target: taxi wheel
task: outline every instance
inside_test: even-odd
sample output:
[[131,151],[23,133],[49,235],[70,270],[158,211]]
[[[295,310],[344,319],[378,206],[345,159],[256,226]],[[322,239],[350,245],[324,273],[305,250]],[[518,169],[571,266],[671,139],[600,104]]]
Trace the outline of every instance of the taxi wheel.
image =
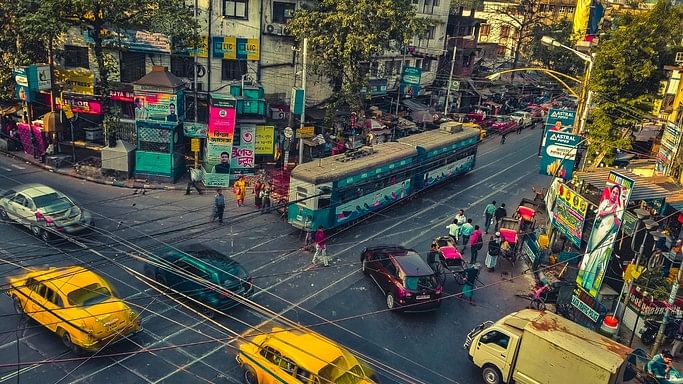
[[24,312],[21,303],[17,297],[13,297],[13,305],[15,310],[17,314],[22,315],[23,315]]
[[392,310],[396,308],[396,305],[394,296],[392,293],[388,293],[386,299],[386,304],[388,309]]
[[32,233],[35,237],[40,237],[41,232],[41,228],[40,227],[35,225],[31,225],[30,229]]
[[258,379],[256,374],[254,370],[251,366],[245,364],[244,367],[243,374],[244,378],[244,382],[247,384],[258,384]]
[[51,238],[51,236],[50,232],[44,229],[43,229],[40,234],[40,238],[45,242],[49,242]]
[[80,351],[79,347],[75,345],[72,341],[70,336],[68,332],[64,331],[63,332],[61,338],[64,345],[68,348],[70,352],[77,354],[80,354],[81,351]]
[[9,217],[6,212],[3,208],[0,208],[0,219],[5,220],[5,221],[9,220]]

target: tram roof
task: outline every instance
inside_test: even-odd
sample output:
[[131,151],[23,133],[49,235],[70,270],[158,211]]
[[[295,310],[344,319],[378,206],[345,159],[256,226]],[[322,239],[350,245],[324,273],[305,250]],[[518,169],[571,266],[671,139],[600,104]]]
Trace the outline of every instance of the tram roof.
[[342,176],[356,174],[364,170],[417,155],[416,147],[398,142],[387,142],[373,145],[372,147],[363,147],[358,152],[368,151],[372,150],[371,154],[356,158],[351,158],[346,154],[341,154],[314,160],[314,161],[298,165],[292,170],[291,177],[316,184],[327,182],[338,179]]
[[421,147],[428,151],[442,147],[474,136],[479,137],[480,133],[479,128],[467,127],[463,127],[463,130],[458,132],[452,133],[446,132],[439,129],[429,131],[405,137],[398,140],[401,143],[409,144],[409,145]]

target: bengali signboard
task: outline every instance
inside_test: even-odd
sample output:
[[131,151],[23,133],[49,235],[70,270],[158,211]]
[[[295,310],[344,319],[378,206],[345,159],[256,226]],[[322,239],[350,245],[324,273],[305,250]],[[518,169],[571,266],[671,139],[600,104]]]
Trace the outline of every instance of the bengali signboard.
[[63,109],[63,105],[69,105],[73,113],[80,113],[87,114],[98,115],[102,114],[101,102],[97,99],[80,97],[76,96],[71,96],[64,95],[55,98],[55,103],[58,109]]
[[205,156],[205,185],[212,187],[228,187],[230,181],[231,157],[236,119],[236,111],[233,105],[218,103],[209,106],[209,116],[206,151]]
[[565,184],[561,184],[557,196],[552,219],[552,225],[556,228],[573,244],[580,249],[583,229],[589,204],[587,200],[582,197]]
[[208,127],[207,124],[202,123],[188,122],[184,122],[183,126],[184,136],[192,138],[207,138]]
[[231,174],[242,174],[251,173],[254,167],[255,145],[255,134],[256,126],[251,124],[241,124],[239,131],[239,136],[233,141],[231,161]]
[[634,186],[634,181],[616,172],[609,172],[608,180],[602,194],[586,250],[577,275],[577,284],[592,297],[596,297],[601,287],[609,261],[613,251],[613,245],[620,227],[624,212]]
[[29,87],[28,71],[28,67],[18,67],[14,69],[15,90],[15,94],[16,98],[22,101],[28,102],[32,102],[32,93]]
[[574,168],[575,159],[577,151],[577,147],[581,140],[581,136],[573,134],[553,131],[549,131],[546,135],[546,140],[544,145],[540,162],[540,174],[543,174],[564,179],[566,180],[571,178]]
[[255,153],[257,155],[274,155],[275,130],[275,126],[256,126]]

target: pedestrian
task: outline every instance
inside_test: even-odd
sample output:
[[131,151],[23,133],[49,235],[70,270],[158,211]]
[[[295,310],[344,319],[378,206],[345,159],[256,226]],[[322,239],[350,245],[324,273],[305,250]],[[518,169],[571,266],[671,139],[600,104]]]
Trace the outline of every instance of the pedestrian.
[[467,222],[462,225],[460,229],[460,235],[462,236],[463,242],[462,242],[464,246],[463,248],[463,252],[467,246],[470,240],[470,237],[474,231],[474,227],[472,224],[472,219],[467,219]]
[[265,186],[260,180],[256,180],[256,182],[254,186],[254,196],[255,206],[257,209],[261,209],[262,203],[262,192],[265,187]]
[[315,252],[311,263],[315,264],[318,260],[322,261],[323,265],[326,267],[330,264],[326,252],[326,242],[324,228],[323,226],[319,226],[314,236],[315,246]]
[[484,210],[485,220],[485,234],[488,234],[491,223],[494,216],[494,214],[497,208],[496,206],[496,202],[494,199],[494,201],[486,206]]
[[462,293],[463,298],[467,300],[469,304],[474,305],[473,296],[480,269],[480,263],[475,263],[467,267],[464,271],[464,283]]
[[457,220],[454,219],[452,223],[446,226],[449,232],[449,236],[453,239],[454,244],[456,245],[458,244],[460,229],[459,225],[457,224]]
[[517,125],[516,130],[516,132],[518,135],[521,134],[523,128],[523,124],[521,120],[520,121]]
[[494,214],[495,222],[495,230],[498,231],[500,225],[503,218],[507,217],[507,212],[505,208],[505,203],[503,203],[495,210]]
[[456,215],[455,218],[455,220],[459,226],[461,226],[467,222],[467,218],[466,217],[463,209],[460,209]]
[[669,372],[672,366],[672,357],[671,353],[667,350],[662,350],[662,352],[656,355],[647,363],[646,368],[646,372],[648,376],[656,380],[657,383],[666,383],[669,375]]
[[244,204],[244,200],[246,196],[246,184],[244,180],[243,176],[240,176],[233,186],[235,195],[236,195],[236,199],[238,207],[240,207]]
[[194,187],[201,196],[204,192],[200,189],[199,184],[202,180],[202,172],[201,168],[196,168],[192,167],[190,170],[190,181],[188,182],[185,195],[190,195],[192,186]]
[[474,264],[477,260],[478,255],[478,251],[483,247],[483,235],[478,225],[474,225],[474,230],[471,236],[470,241],[470,251],[471,253],[470,264]]
[[683,321],[681,321],[674,341],[672,346],[671,353],[674,359],[675,358],[681,350],[681,347],[683,347]]
[[271,191],[270,186],[266,185],[265,186],[261,191],[262,206],[261,207],[261,213],[267,213],[270,211],[271,203]]
[[439,259],[440,255],[440,252],[438,251],[436,242],[435,242],[431,244],[430,252],[427,255],[427,263],[435,272],[437,269],[436,264]]
[[505,144],[507,132],[502,132],[501,134],[501,138],[500,145]]
[[218,217],[219,223],[223,223],[223,217],[225,206],[225,201],[224,196],[220,188],[216,190],[216,194],[214,197],[214,214],[212,220],[213,222]]
[[501,250],[500,248],[501,244],[500,232],[496,232],[495,235],[490,238],[488,245],[488,250],[485,262],[488,272],[493,272],[497,263],[497,258],[500,254]]

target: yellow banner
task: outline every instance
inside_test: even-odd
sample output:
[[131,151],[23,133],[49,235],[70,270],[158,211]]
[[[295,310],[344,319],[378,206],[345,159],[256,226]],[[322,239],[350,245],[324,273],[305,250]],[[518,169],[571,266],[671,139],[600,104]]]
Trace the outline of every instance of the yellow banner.
[[275,139],[274,131],[274,126],[256,126],[255,139],[255,155],[273,155],[274,151],[274,137]]
[[247,56],[247,60],[254,61],[258,61],[259,59],[259,39],[248,39],[246,48]]
[[60,68],[54,68],[55,81],[62,84],[64,91],[74,93],[86,95],[94,95],[94,75],[92,71],[82,68],[72,68],[68,69]]
[[585,219],[588,207],[588,202],[586,199],[579,195],[565,184],[563,184],[559,189],[558,197],[565,201],[572,209],[579,213]]
[[313,138],[314,136],[315,127],[313,126],[304,126],[306,127],[301,127],[297,129],[296,134],[296,138],[302,138],[306,139],[309,138]]

